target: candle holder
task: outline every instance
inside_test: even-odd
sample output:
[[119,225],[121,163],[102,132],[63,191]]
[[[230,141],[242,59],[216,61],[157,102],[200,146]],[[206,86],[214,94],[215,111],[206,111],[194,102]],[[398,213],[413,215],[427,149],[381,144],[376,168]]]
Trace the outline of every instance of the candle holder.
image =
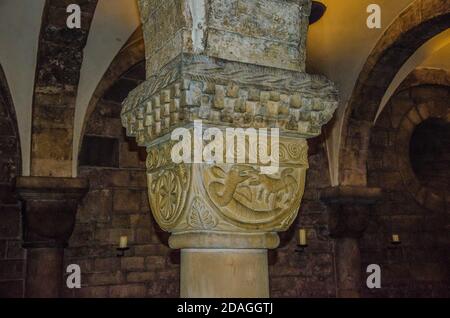
[[117,252],[117,257],[124,257],[125,255],[125,251],[129,250],[129,247],[120,247],[116,248],[116,249],[118,253]]
[[304,252],[305,248],[308,247],[307,238],[307,230],[303,228],[300,228],[298,232],[297,245],[296,251],[299,252]]
[[304,244],[306,245],[297,245],[297,246],[295,250],[295,251],[301,253],[305,252],[305,250],[308,246],[308,244]]
[[399,235],[395,234],[393,234],[391,238],[391,244],[395,246],[397,246],[401,244],[401,241]]

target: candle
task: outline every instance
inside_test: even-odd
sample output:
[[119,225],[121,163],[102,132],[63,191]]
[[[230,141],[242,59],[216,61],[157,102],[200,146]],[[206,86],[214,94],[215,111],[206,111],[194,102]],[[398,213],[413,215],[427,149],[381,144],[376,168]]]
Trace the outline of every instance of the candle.
[[392,243],[396,244],[400,243],[400,238],[398,234],[393,234],[392,237]]
[[307,241],[306,234],[307,234],[305,229],[300,229],[298,233],[298,242],[299,246],[307,246]]
[[122,248],[127,248],[128,240],[127,236],[121,236],[120,239],[119,247]]

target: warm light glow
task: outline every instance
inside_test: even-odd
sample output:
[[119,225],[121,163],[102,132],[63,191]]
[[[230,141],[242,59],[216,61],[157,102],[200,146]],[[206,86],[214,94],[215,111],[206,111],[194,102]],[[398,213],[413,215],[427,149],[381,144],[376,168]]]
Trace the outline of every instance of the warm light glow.
[[127,236],[121,236],[120,239],[119,247],[122,248],[127,248],[128,244],[128,240]]
[[392,243],[396,244],[400,243],[400,238],[398,234],[393,234],[392,237]]
[[307,246],[307,236],[306,229],[299,229],[298,236],[298,245],[301,246]]

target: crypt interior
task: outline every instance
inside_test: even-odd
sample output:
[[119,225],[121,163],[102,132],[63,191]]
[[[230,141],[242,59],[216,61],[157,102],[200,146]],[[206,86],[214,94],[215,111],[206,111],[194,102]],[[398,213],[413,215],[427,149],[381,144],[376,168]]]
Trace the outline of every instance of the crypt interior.
[[[0,0],[0,298],[45,297],[63,298],[120,297],[204,297],[375,298],[450,297],[450,0],[320,0],[205,0]],[[176,127],[191,127],[197,119],[216,127],[280,128],[280,177],[255,177],[252,184],[246,176],[261,165],[171,164],[169,133]],[[81,9],[81,28],[67,28],[67,5],[78,4]],[[369,288],[366,282],[368,265],[377,263],[381,270],[381,288]],[[381,9],[381,27],[369,29],[367,7],[375,1]],[[68,288],[68,265],[80,265],[82,288]],[[256,198],[259,190],[271,192],[269,201]]]

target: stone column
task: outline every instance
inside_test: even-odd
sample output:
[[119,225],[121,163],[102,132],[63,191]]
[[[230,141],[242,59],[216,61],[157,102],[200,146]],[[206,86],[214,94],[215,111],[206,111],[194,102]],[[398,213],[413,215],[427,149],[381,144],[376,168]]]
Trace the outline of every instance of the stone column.
[[71,235],[75,224],[75,218],[78,204],[88,189],[88,180],[79,178],[30,177],[17,177],[16,182],[16,190],[23,204],[22,208],[23,218],[23,245],[27,250],[27,268],[25,290],[26,297],[39,298],[56,298],[60,296],[63,274],[63,264],[64,250]]
[[[153,215],[162,229],[171,232],[169,243],[172,248],[181,250],[181,297],[269,297],[267,249],[277,248],[279,241],[277,232],[287,230],[297,215],[303,193],[308,162],[306,139],[320,134],[322,126],[330,120],[337,106],[337,93],[334,85],[325,78],[305,73],[305,47],[311,1],[307,0],[291,1],[263,0],[172,0],[166,1],[140,0],[139,4],[146,48],[147,80],[130,93],[123,106],[122,121],[128,135],[136,138],[138,144],[147,148],[147,171],[149,200]],[[261,139],[252,140],[250,130],[240,133],[244,138],[227,154],[233,157],[244,154],[245,162],[221,161],[227,155],[214,152],[215,159],[206,164],[201,160],[202,146],[193,142],[194,150],[187,151],[190,160],[174,162],[170,153],[179,139],[170,140],[175,128],[185,128],[189,138],[214,130],[214,136],[227,136],[227,128],[252,129],[258,135],[257,129],[278,129],[279,139],[270,148],[272,155],[279,149],[279,169],[268,173],[267,163],[260,156],[251,162],[250,155]]]
[[336,260],[338,297],[343,298],[360,298],[361,274],[361,261],[359,239],[363,234],[368,225],[370,214],[370,207],[380,199],[381,195],[381,189],[373,188],[344,186],[324,189],[321,195],[321,199],[330,207],[329,224],[330,235],[335,239],[335,256]]

